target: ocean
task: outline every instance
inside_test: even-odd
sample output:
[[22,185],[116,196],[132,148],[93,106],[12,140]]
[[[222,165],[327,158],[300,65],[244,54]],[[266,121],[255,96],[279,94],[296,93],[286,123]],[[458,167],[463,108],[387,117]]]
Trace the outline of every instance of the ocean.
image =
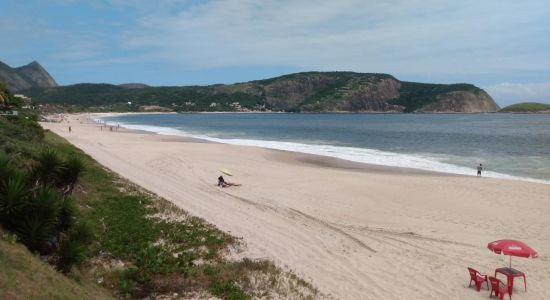
[[540,182],[550,184],[550,115],[524,114],[330,114],[236,113],[190,113],[186,114],[137,114],[102,116],[101,120],[131,129],[138,129],[168,135],[179,135],[228,144],[252,146],[322,155],[358,162],[380,165],[412,168],[449,173],[476,176],[476,165],[483,164],[483,176]]

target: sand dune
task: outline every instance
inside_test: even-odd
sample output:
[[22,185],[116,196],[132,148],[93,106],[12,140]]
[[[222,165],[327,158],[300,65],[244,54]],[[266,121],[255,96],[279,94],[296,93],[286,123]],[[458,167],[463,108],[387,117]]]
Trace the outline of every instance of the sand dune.
[[[329,296],[339,299],[487,299],[489,292],[485,290],[479,293],[468,287],[469,276],[466,267],[472,266],[484,273],[492,273],[495,268],[508,264],[508,257],[493,254],[485,248],[488,242],[504,238],[520,239],[539,251],[540,259],[514,258],[513,265],[527,274],[528,293],[523,291],[521,279],[516,281],[514,299],[550,299],[550,185],[506,180],[446,175],[403,169],[362,165],[321,157],[256,148],[209,143],[189,139],[122,130],[117,132],[101,131],[98,124],[79,123],[85,116],[70,116],[71,134],[66,123],[43,123],[44,127],[59,134],[115,172],[175,203],[191,213],[201,217],[236,236],[242,237],[246,246],[241,256],[267,258],[294,270]],[[243,183],[241,187],[221,189],[216,186],[219,166],[233,170],[235,176],[227,179]]]

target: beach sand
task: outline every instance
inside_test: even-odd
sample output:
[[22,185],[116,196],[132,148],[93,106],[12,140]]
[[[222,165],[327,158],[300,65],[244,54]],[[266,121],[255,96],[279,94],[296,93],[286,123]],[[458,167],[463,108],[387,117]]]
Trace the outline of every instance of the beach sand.
[[[528,292],[524,292],[522,279],[515,279],[514,299],[550,299],[550,185],[508,180],[448,175],[405,169],[358,164],[330,158],[258,148],[204,142],[186,138],[165,136],[121,129],[117,132],[101,131],[98,124],[83,122],[85,115],[73,115],[68,118],[69,123],[42,123],[44,127],[62,136],[111,170],[178,205],[185,210],[210,222],[232,235],[243,238],[245,245],[240,255],[253,258],[267,258],[309,280],[323,293],[337,299],[488,299],[489,293],[485,288],[479,293],[469,287],[468,265],[490,276],[496,267],[508,265],[508,257],[494,254],[486,248],[488,242],[506,238],[522,240],[537,250],[541,256],[537,259],[513,258],[513,266],[527,274]],[[219,166],[229,169],[236,175],[225,180],[241,183],[240,187],[220,188],[216,186]]]

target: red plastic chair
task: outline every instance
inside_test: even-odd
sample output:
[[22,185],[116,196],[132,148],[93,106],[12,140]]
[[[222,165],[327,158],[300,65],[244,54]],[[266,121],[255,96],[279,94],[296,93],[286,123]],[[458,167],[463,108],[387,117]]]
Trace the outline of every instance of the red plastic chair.
[[485,282],[487,285],[487,289],[489,289],[489,285],[487,277],[487,275],[483,275],[475,269],[468,267],[468,268],[470,275],[470,280],[469,287],[471,287],[472,282],[474,282],[476,287],[476,290],[479,292],[483,283]]
[[491,289],[490,298],[492,298],[494,292],[495,296],[497,296],[499,300],[503,300],[504,298],[504,294],[508,294],[509,295],[509,299],[511,300],[511,295],[508,293],[508,289],[501,280],[491,276],[489,276],[488,279],[491,284]]

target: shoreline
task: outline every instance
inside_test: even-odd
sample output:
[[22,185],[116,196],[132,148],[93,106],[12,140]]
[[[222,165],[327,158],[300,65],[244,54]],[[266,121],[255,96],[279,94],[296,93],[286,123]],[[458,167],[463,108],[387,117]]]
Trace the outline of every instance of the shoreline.
[[[240,147],[255,147],[278,153],[285,153],[282,155],[291,155],[298,162],[315,165],[321,167],[361,171],[366,171],[393,174],[405,174],[441,176],[476,177],[467,175],[434,171],[415,168],[380,165],[361,162],[317,154],[308,153],[296,151],[275,149],[257,146],[234,145]],[[233,145],[225,143],[208,140],[190,136],[179,135],[163,134],[157,132],[139,129],[132,129],[121,126],[125,131],[130,133],[149,134],[164,137],[162,141],[174,141],[196,143],[212,143],[226,145]],[[155,113],[146,113],[104,113],[108,116],[130,114],[157,114]],[[515,179],[506,179],[510,181]]]
[[[243,142],[234,142],[230,139],[213,138],[208,136],[204,136],[192,135],[181,132],[177,129],[169,127],[165,127],[144,125],[131,125],[120,122],[121,127],[131,130],[136,130],[164,136],[176,136],[223,144],[242,146],[255,147],[272,150],[290,152],[336,159],[343,162],[349,162],[361,165],[365,165],[378,168],[394,168],[407,170],[418,173],[425,172],[437,174],[444,176],[458,176],[475,177],[476,169],[463,166],[451,164],[434,160],[413,154],[396,153],[366,148],[349,147],[326,145],[314,145],[292,142],[265,140],[242,139]],[[421,167],[399,165],[399,163],[393,162],[389,164],[380,164],[367,161],[363,161],[358,157],[351,158],[336,154],[338,151],[332,151],[324,152],[314,151],[312,147],[319,147],[317,146],[330,147],[341,150],[359,150],[379,152],[382,154],[409,159],[411,162],[425,164],[426,159],[430,160],[427,166]],[[489,171],[485,171],[484,177],[509,180],[546,184],[550,185],[550,180],[529,177],[525,177]],[[161,113],[145,113],[106,113],[94,114],[93,120],[101,120],[102,117],[114,117],[129,114],[163,114]],[[279,145],[288,145],[295,146],[292,150]],[[160,128],[169,130],[171,132],[161,132]],[[278,145],[269,145],[277,142]],[[141,128],[136,127],[147,127],[147,129]],[[110,122],[114,124],[119,122]]]
[[[295,151],[274,149],[256,146],[244,146],[236,145],[239,147],[256,147],[284,155],[290,155],[298,162],[315,165],[321,167],[327,167],[339,169],[362,171],[374,171],[382,173],[427,175],[444,176],[448,176],[469,177],[467,175],[439,172],[414,168],[379,165],[360,162],[333,157],[316,154],[307,153]],[[223,145],[232,145],[225,143],[212,141],[195,137],[180,135],[161,134],[156,132],[137,129],[131,129],[121,126],[124,131],[129,133],[148,134],[161,137],[161,141],[169,141],[195,143],[211,143]],[[141,113],[131,113],[134,114],[143,114]],[[151,113],[142,113],[146,115]],[[122,115],[127,113],[119,113]],[[110,115],[110,113],[105,113]]]
[[[44,127],[65,138],[111,170],[231,234],[243,239],[243,255],[253,258],[267,258],[279,265],[296,271],[299,276],[311,282],[324,293],[338,299],[401,299],[406,298],[439,299],[447,297],[451,291],[459,299],[485,299],[487,295],[468,289],[466,266],[472,266],[484,273],[491,273],[497,266],[507,264],[507,257],[495,255],[486,249],[487,243],[502,238],[520,239],[536,249],[541,257],[537,260],[515,259],[513,265],[530,276],[529,292],[515,291],[523,299],[550,299],[550,293],[545,287],[550,285],[550,262],[546,259],[550,254],[550,220],[546,217],[550,212],[550,186],[520,181],[401,171],[387,167],[373,168],[301,154],[260,148],[201,142],[153,134],[123,130],[118,132],[100,131],[97,123],[79,123],[77,114],[68,119],[74,130],[69,134],[66,123],[43,123]],[[232,170],[235,176],[227,179],[244,185],[222,189],[216,186],[219,166]]]

